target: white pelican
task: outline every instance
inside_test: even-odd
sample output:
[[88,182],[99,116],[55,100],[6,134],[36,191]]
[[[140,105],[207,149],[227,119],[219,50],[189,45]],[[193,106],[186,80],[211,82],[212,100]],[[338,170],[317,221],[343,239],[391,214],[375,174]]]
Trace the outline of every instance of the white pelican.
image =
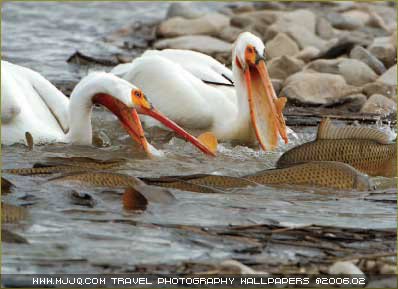
[[1,142],[6,145],[25,142],[25,133],[29,131],[36,143],[62,142],[86,145],[91,144],[92,140],[91,111],[94,104],[99,104],[104,106],[116,115],[130,136],[149,154],[154,153],[154,149],[146,140],[137,112],[143,114],[151,116],[176,132],[196,146],[205,153],[215,155],[198,140],[186,132],[180,127],[157,111],[147,99],[140,89],[128,82],[112,74],[103,72],[91,73],[80,81],[74,89],[69,99],[58,90],[53,85],[37,72],[5,61],[1,61],[1,103],[2,107],[1,114],[2,123],[1,130],[2,135]]
[[248,32],[241,33],[233,46],[232,57],[232,71],[211,57],[194,51],[168,49],[160,51],[148,51],[131,63],[118,65],[111,72],[139,86],[145,93],[154,105],[167,116],[185,128],[197,128],[213,132],[218,139],[227,141],[232,140],[244,143],[254,143],[256,138],[263,149],[273,149],[278,145],[278,133],[286,143],[288,142],[285,123],[282,112],[287,98],[277,98],[273,88],[265,65],[264,54],[264,45],[259,38]]

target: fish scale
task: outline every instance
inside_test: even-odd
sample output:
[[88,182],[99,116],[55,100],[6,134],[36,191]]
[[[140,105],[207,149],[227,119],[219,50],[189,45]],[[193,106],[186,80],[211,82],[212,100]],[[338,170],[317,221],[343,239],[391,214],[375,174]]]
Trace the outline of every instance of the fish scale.
[[204,193],[212,192],[211,188],[222,189],[245,187],[259,184],[264,185],[278,185],[283,184],[328,187],[343,190],[355,189],[362,190],[369,190],[371,186],[370,180],[352,167],[346,164],[338,162],[310,162],[296,165],[286,168],[266,170],[256,174],[247,176],[240,178],[225,176],[205,175],[193,177],[188,176],[174,177],[168,177],[156,179],[143,179],[147,184],[165,187]]
[[344,162],[365,173],[372,176],[381,176],[392,177],[396,175],[396,161],[397,156],[396,151],[396,143],[384,144],[371,140],[359,139],[320,139],[315,141],[303,144],[292,149],[284,153],[277,162],[277,167],[284,167],[299,163],[314,161],[333,161]]
[[131,176],[120,174],[115,173],[99,172],[84,172],[80,173],[73,173],[64,175],[50,179],[49,181],[77,181],[91,184],[92,185],[107,187],[132,187],[143,184],[139,179]]
[[261,184],[283,184],[300,185],[326,187],[334,188],[342,190],[351,189],[368,190],[370,187],[370,183],[367,177],[348,165],[337,162],[310,162],[303,164],[295,165],[290,167],[279,169],[267,170],[253,176],[248,176],[247,179]]
[[26,208],[22,207],[14,206],[15,205],[6,204],[2,202],[1,205],[1,209],[2,213],[1,214],[2,222],[5,223],[15,223],[20,221],[26,219],[27,215],[27,211]]

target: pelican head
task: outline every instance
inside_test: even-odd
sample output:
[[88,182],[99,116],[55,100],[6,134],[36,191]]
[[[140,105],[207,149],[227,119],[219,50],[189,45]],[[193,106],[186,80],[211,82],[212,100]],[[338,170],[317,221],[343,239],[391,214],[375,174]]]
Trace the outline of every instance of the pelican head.
[[286,144],[288,142],[285,123],[282,112],[284,106],[286,102],[286,98],[277,98],[274,90],[266,67],[264,54],[265,52],[265,47],[261,39],[249,32],[244,32],[239,35],[233,47],[233,65],[234,73],[237,71],[240,77],[236,77],[243,81],[249,104],[250,115],[254,131],[261,147],[265,150],[276,148],[278,141],[278,133],[284,140]]
[[191,135],[175,123],[158,111],[147,99],[142,90],[122,79],[110,74],[104,73],[95,79],[96,86],[96,90],[101,92],[93,94],[92,103],[104,106],[109,110],[117,117],[133,140],[137,142],[148,154],[151,154],[150,145],[145,137],[142,125],[138,115],[139,114],[149,115],[159,121],[167,127],[171,129],[205,153],[211,155],[215,154],[197,139]]

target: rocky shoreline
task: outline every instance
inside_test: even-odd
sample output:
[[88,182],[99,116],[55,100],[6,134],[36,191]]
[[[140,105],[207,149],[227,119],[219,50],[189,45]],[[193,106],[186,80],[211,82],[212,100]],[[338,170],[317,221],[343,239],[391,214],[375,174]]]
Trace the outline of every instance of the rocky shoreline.
[[[307,114],[313,111],[322,111],[328,115],[357,115],[359,120],[385,119],[395,122],[397,107],[396,91],[397,81],[397,62],[396,17],[394,3],[357,3],[353,2],[335,3],[286,3],[272,2],[238,5],[232,4],[214,13],[202,14],[195,10],[191,3],[176,2],[171,4],[165,19],[159,23],[134,23],[111,33],[103,40],[127,51],[122,55],[112,55],[103,59],[99,59],[77,52],[69,58],[68,62],[89,65],[113,66],[119,63],[129,62],[147,49],[190,49],[208,54],[230,67],[232,43],[241,32],[249,31],[259,36],[266,44],[267,65],[277,95],[288,97],[287,114],[305,110]],[[69,93],[75,84],[58,84],[64,92]]]

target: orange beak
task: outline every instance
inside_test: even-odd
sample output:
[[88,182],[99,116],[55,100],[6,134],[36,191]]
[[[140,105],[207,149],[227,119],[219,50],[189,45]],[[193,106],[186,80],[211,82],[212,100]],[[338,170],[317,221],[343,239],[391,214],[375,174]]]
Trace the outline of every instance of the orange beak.
[[273,88],[265,63],[264,59],[256,59],[255,64],[247,66],[244,72],[246,84],[248,92],[248,98],[252,123],[257,138],[261,147],[265,150],[269,149],[271,150],[278,146],[278,134],[283,138],[285,143],[288,143],[285,123],[282,112],[284,106],[286,102],[286,97],[278,98]]
[[215,153],[213,152],[196,138],[191,135],[159,112],[153,107],[149,109],[144,107],[132,108],[127,107],[125,104],[111,96],[106,94],[98,94],[93,98],[93,102],[104,106],[117,116],[125,129],[135,142],[137,142],[147,154],[151,155],[149,144],[144,134],[143,128],[137,112],[153,117],[174,131],[188,141],[197,147],[203,152],[208,155],[215,156]]
[[134,108],[130,108],[120,101],[109,95],[105,94],[98,94],[93,98],[93,102],[104,106],[112,112],[120,121],[127,132],[132,138],[136,142],[140,145],[140,146],[146,153],[150,154],[149,146],[145,136],[143,128],[137,112]]
[[153,107],[149,108],[144,107],[140,106],[142,107],[137,108],[138,113],[139,113],[150,116],[161,122],[162,124],[176,132],[179,135],[185,139],[185,140],[190,142],[200,150],[204,153],[208,155],[215,156],[215,153],[202,143],[196,138],[187,132],[185,130],[169,119],[160,112]]

